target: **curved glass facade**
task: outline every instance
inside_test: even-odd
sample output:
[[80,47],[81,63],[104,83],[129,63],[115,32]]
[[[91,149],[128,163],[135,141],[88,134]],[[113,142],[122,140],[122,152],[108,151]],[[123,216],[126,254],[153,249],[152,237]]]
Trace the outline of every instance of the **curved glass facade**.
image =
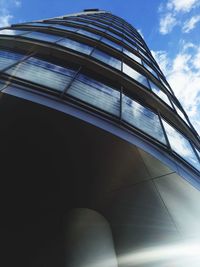
[[[132,221],[132,225],[138,225],[142,222],[137,223],[138,210],[143,210],[146,215],[144,224],[148,224],[149,237],[154,234],[154,224],[160,224],[156,214],[162,217],[162,222],[169,219],[163,210],[163,201],[170,213],[171,203],[177,203],[177,209],[182,206],[175,197],[170,200],[170,190],[175,190],[169,186],[185,191],[184,186],[175,173],[184,174],[192,184],[200,182],[190,177],[199,177],[200,171],[200,140],[187,115],[177,99],[145,42],[135,28],[122,19],[107,12],[101,11],[87,11],[81,13],[34,22],[18,24],[0,29],[0,90],[2,95],[12,91],[22,92],[22,98],[26,99],[25,95],[34,95],[33,99],[40,99],[35,103],[40,103],[41,97],[50,101],[55,101],[53,106],[56,111],[59,105],[74,109],[76,114],[83,112],[84,117],[91,116],[87,123],[95,126],[95,119],[108,124],[109,134],[111,128],[116,130],[116,135],[131,143],[132,137],[135,141],[134,145],[139,149],[135,152],[134,161],[131,157],[131,148],[123,153],[123,144],[120,149],[116,150],[113,131],[109,141],[95,144],[98,148],[108,146],[112,151],[105,156],[103,152],[95,154],[92,148],[82,144],[81,138],[86,140],[88,144],[93,141],[99,143],[95,136],[88,138],[86,129],[77,144],[81,147],[79,152],[88,155],[80,159],[76,149],[68,158],[73,166],[66,165],[72,173],[84,173],[86,160],[90,159],[93,164],[89,167],[96,180],[103,183],[95,185],[97,191],[96,202],[100,213],[103,203],[97,189],[104,194],[111,187],[115,195],[111,201],[109,196],[105,201],[109,211],[106,218],[110,222],[116,244],[123,242],[123,237],[117,234],[119,229],[124,222]],[[117,208],[121,209],[125,203],[132,203],[142,195],[141,206],[136,207],[131,211],[134,215],[130,219],[128,210],[119,215],[113,205],[116,199]],[[151,158],[138,148],[149,147],[161,162],[171,162],[172,170]],[[105,161],[116,157],[120,154],[119,159],[112,163],[116,165],[117,172],[110,171],[104,162],[102,169],[98,159]],[[112,266],[131,266],[129,261],[120,256],[117,263],[114,259]],[[132,180],[127,178],[135,175],[134,182],[141,184],[145,181],[145,189],[133,189]],[[120,190],[119,197],[117,191],[128,187],[132,188],[126,197]],[[173,236],[174,227],[172,222],[166,227]],[[123,235],[128,244],[132,244],[125,229]],[[138,161],[141,156],[147,167],[135,168],[144,164]],[[93,219],[87,217],[90,211],[78,211],[86,215],[86,221]],[[120,245],[116,245],[117,258],[121,254]],[[73,139],[78,136],[75,125],[74,133],[69,136]],[[65,128],[66,132],[59,135],[65,138],[69,129]],[[142,226],[135,235],[136,242],[141,230]],[[154,222],[150,221],[151,211],[154,215]],[[177,220],[179,224],[177,216],[172,213],[173,221]],[[90,187],[94,183],[89,180],[86,187]],[[76,160],[80,166],[80,171],[75,165]],[[117,181],[119,175],[126,178]],[[166,266],[164,265],[146,265],[141,266]],[[61,128],[55,130],[61,133]],[[81,198],[82,191],[78,189]],[[114,224],[119,219],[119,225]],[[120,165],[124,158],[123,166]],[[89,191],[88,196],[93,194]],[[131,167],[126,167],[130,163]],[[135,266],[139,266],[136,261]],[[120,137],[119,132],[123,133]]]

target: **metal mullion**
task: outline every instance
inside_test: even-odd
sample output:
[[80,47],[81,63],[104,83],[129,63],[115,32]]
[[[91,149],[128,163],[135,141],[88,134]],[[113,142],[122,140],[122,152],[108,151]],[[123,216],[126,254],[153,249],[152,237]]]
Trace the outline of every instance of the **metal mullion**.
[[194,153],[196,156],[198,160],[198,161],[200,165],[200,158],[192,142],[188,139],[189,142],[194,152]]
[[100,39],[98,40],[96,45],[94,46],[93,47],[93,48],[88,56],[91,57],[93,52],[94,52],[97,47],[98,49],[98,44],[102,42],[100,41],[105,37],[101,35]]
[[164,134],[167,145],[167,146],[172,153],[173,151],[170,144],[168,137],[163,124],[162,119],[162,118],[159,111],[157,111],[157,112],[161,126],[162,129]]
[[56,44],[64,39],[65,39],[65,37],[61,37],[61,38],[53,43],[54,44]]
[[69,83],[60,95],[61,99],[63,96],[68,90],[73,82],[76,78],[80,72],[82,68],[82,67],[81,65]]
[[26,56],[24,57],[26,58],[23,58],[20,60],[16,62],[5,68],[1,70],[1,74],[2,73],[17,65],[20,63],[21,63],[25,61],[29,58],[35,54],[37,53],[35,52],[31,53],[30,55]]
[[122,105],[123,105],[122,101],[123,87],[122,85],[120,88],[120,112],[119,119],[121,123],[122,121]]
[[118,33],[116,30],[117,34],[112,31],[114,30],[112,28],[113,23],[112,22],[108,28],[109,31],[111,28],[111,33],[113,32],[113,34],[118,35],[118,37],[115,37],[111,35],[112,37],[118,40],[119,40],[118,38],[119,38],[120,37],[121,37],[120,41],[124,40],[123,39],[123,37],[121,33]]

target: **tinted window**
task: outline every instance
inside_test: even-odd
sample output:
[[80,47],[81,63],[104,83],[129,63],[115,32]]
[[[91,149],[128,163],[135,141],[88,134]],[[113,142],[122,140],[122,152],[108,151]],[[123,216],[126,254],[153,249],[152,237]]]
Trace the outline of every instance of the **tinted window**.
[[119,70],[121,70],[121,61],[111,56],[104,52],[99,50],[95,50],[92,54],[92,56],[109,65]]
[[150,86],[153,92],[166,103],[171,107],[172,107],[172,106],[167,95],[161,90],[157,87],[159,86],[156,86],[153,82],[149,81],[150,82]]
[[79,99],[96,107],[114,115],[119,116],[120,104],[120,93],[112,88],[102,83],[92,79],[84,75],[80,74],[77,78],[72,84],[67,93]]
[[20,54],[12,52],[6,51],[2,51],[4,50],[0,51],[0,70],[4,70],[2,69],[6,68],[22,59],[24,56]]
[[149,87],[148,85],[147,78],[141,74],[139,73],[135,70],[129,66],[125,63],[123,63],[123,72],[129,76],[133,79],[137,81],[147,87]]
[[141,59],[133,53],[128,50],[124,48],[123,51],[123,53],[130,57],[132,59],[141,64]]
[[125,95],[123,95],[122,100],[122,119],[130,124],[135,127],[136,127],[151,136],[163,143],[166,143],[165,139],[160,122],[158,115],[153,112],[149,109],[143,106]]
[[51,27],[64,30],[69,31],[70,31],[74,32],[78,30],[76,27],[71,26],[67,26],[55,24],[51,24]]
[[6,71],[6,73],[19,78],[30,81],[37,84],[51,88],[56,90],[63,91],[74,75],[74,71],[42,60],[34,58],[29,58],[28,60],[17,65]]
[[189,124],[184,114],[183,113],[175,103],[173,102],[175,108],[179,116],[189,125]]
[[78,33],[86,36],[94,39],[99,40],[100,38],[100,36],[94,33],[81,29],[77,31],[79,32]]
[[118,50],[122,50],[122,47],[118,44],[106,38],[104,38],[101,40],[104,44],[105,43],[114,48]]
[[59,40],[60,39],[62,38],[60,36],[56,36],[51,34],[49,34],[38,32],[32,32],[24,35],[22,36],[26,37],[36,39],[44,41],[53,42],[55,42]]
[[174,151],[184,159],[190,163],[192,165],[199,170],[200,170],[200,165],[196,156],[193,150],[189,141],[180,133],[174,128],[165,121],[163,120],[164,127],[168,137],[172,150]]
[[71,39],[66,38],[64,39],[63,39],[56,44],[58,44],[63,46],[85,54],[89,55],[91,52],[93,48],[93,47],[90,46],[76,41]]
[[7,29],[3,29],[5,30],[1,30],[0,33],[0,34],[5,35],[18,35],[23,34],[28,32],[26,31],[21,30]]
[[144,67],[150,72],[157,78],[158,78],[158,74],[147,64],[144,62],[143,63]]

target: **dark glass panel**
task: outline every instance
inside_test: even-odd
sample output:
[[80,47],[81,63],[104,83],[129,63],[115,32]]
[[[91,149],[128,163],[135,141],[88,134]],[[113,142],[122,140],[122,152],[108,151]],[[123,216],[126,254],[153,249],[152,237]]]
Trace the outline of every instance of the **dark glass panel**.
[[172,106],[168,97],[159,87],[149,80],[150,84],[150,86],[153,92],[167,104],[172,108]]
[[108,86],[103,83],[96,80],[90,78],[82,74],[79,74],[77,78],[72,84],[69,89],[68,88],[67,94],[71,95],[89,104],[105,111],[114,115],[119,116],[120,110],[120,92]]
[[122,119],[130,124],[135,127],[139,129],[163,143],[166,144],[166,142],[162,128],[160,122],[158,115],[153,112],[149,109],[143,106],[125,95],[123,95],[122,98]]
[[71,49],[88,55],[90,54],[93,48],[93,47],[76,41],[68,38],[66,38],[56,43],[60,45]]
[[2,50],[0,52],[0,70],[4,70],[3,69],[8,67],[22,59],[24,56],[24,55],[13,52]]
[[146,77],[139,73],[135,70],[129,66],[125,63],[123,63],[123,72],[133,79],[137,81],[147,87],[149,87],[148,82]]
[[35,58],[29,58],[28,60],[21,63],[13,67],[6,71],[6,73],[10,74],[10,75],[44,86],[54,89],[54,90],[63,91],[67,85],[71,80],[75,73],[75,71],[70,69],[65,68],[48,62]]
[[174,151],[184,159],[192,165],[199,170],[200,170],[200,163],[199,163],[197,158],[190,143],[186,138],[185,136],[184,136],[180,133],[174,128],[170,125],[164,120],[163,119],[163,124],[171,146],[172,150]]
[[31,32],[27,34],[22,35],[24,36],[22,37],[26,37],[39,40],[50,42],[55,42],[59,40],[60,39],[62,38],[59,36],[54,35],[45,33],[37,32]]
[[101,61],[119,70],[121,70],[121,61],[113,57],[102,51],[96,49],[92,54],[93,57],[96,58]]

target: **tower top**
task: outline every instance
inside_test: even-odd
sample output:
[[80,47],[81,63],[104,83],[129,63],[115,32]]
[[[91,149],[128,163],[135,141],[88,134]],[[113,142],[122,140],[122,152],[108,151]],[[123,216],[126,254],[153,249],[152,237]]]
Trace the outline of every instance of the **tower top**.
[[97,8],[92,8],[94,9],[84,9],[83,12],[90,12],[101,11]]

